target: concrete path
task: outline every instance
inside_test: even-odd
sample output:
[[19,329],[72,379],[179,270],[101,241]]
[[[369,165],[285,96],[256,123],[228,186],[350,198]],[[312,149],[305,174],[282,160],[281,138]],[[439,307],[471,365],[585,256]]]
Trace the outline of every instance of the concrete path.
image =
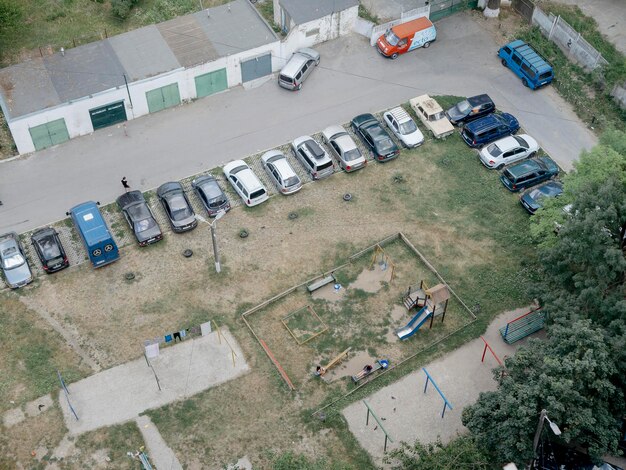
[[[426,394],[423,393],[426,377],[421,368],[417,371],[373,394],[365,399],[382,422],[394,442],[388,444],[387,450],[399,447],[401,441],[412,443],[417,440],[425,444],[435,442],[439,435],[444,444],[466,430],[460,421],[463,408],[475,402],[481,392],[495,390],[497,385],[492,376],[492,370],[498,364],[488,350],[483,363],[481,359],[484,348],[484,342],[478,338],[435,361],[425,366],[454,409],[446,409],[444,417],[441,417],[444,402],[433,386],[429,384]],[[384,440],[384,433],[370,415],[369,426],[365,426],[367,409],[361,400],[345,408],[342,412],[348,422],[349,428],[361,445],[374,459],[377,464],[382,464]],[[500,315],[492,322],[483,336],[489,343],[501,360],[513,354],[526,339],[508,346],[501,338],[498,329],[509,321],[527,312],[530,308],[522,308]]]
[[558,0],[559,3],[578,6],[584,14],[595,19],[598,24],[599,31],[623,54],[626,55],[626,1],[622,0]]
[[182,470],[182,467],[175,454],[169,447],[162,437],[157,428],[148,416],[143,415],[135,419],[147,448],[150,461],[157,470]]
[[[60,392],[59,399],[69,433],[76,435],[102,427],[120,423],[133,419],[146,410],[159,407],[177,400],[185,398],[237,377],[248,371],[249,367],[237,343],[227,329],[221,330],[228,341],[218,341],[218,334],[214,332],[204,337],[190,340],[162,349],[159,357],[150,361],[158,377],[161,390],[158,388],[154,373],[143,358],[98,373],[68,386],[71,403],[79,417],[77,422],[68,407],[64,394]],[[237,356],[234,367],[228,342],[232,346]]]
[[247,155],[281,145],[300,135],[314,133],[331,124],[348,122],[357,114],[384,110],[424,93],[468,96],[488,92],[501,110],[513,113],[525,128],[564,168],[569,169],[582,150],[594,146],[596,139],[552,87],[548,87],[534,92],[524,87],[516,76],[501,66],[495,55],[498,46],[480,22],[464,12],[438,21],[438,39],[429,49],[416,51],[392,61],[381,57],[364,37],[353,35],[316,46],[322,57],[321,63],[300,92],[292,93],[280,88],[272,81],[251,90],[236,89],[128,122],[126,135],[121,127],[107,128],[50,149],[0,164],[0,230],[21,232],[64,218],[69,207],[87,200],[111,203],[121,192],[120,178],[125,175],[134,189],[149,190],[167,181],[183,178]]

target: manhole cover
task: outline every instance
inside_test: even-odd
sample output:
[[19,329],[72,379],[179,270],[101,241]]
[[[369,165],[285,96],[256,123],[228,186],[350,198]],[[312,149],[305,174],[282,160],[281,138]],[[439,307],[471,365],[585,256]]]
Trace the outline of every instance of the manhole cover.
[[193,255],[193,251],[191,249],[187,249],[183,251],[183,256],[187,258],[191,257]]

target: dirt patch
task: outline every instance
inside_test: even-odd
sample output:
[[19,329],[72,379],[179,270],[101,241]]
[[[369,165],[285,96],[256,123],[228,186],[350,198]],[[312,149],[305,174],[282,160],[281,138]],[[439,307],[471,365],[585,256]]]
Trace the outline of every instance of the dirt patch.
[[348,359],[326,373],[323,377],[324,382],[331,383],[337,380],[352,376],[361,371],[365,365],[375,363],[376,358],[370,356],[367,352],[359,351],[354,354]]
[[346,289],[340,284],[331,283],[316,290],[312,294],[312,298],[318,300],[322,300],[330,302],[337,302],[343,299],[346,293]]
[[391,282],[391,275],[392,271],[390,266],[382,261],[381,263],[375,262],[371,268],[366,269],[361,272],[354,282],[349,285],[349,288],[362,290],[369,293],[377,293],[383,286],[383,282]]

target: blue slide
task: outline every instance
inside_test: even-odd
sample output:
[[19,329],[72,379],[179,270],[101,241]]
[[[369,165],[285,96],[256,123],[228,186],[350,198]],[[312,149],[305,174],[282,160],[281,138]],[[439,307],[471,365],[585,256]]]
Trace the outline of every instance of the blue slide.
[[414,316],[406,326],[395,331],[397,335],[401,340],[407,339],[413,335],[432,314],[426,305]]

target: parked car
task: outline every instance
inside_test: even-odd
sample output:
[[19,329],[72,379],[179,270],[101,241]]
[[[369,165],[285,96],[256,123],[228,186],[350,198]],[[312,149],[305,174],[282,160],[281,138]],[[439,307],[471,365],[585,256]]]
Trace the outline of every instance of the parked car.
[[14,231],[0,236],[0,258],[2,270],[7,284],[10,288],[15,289],[29,284],[33,279],[32,274],[18,236]]
[[436,40],[436,29],[432,22],[426,17],[422,17],[396,25],[389,29],[377,39],[377,50],[384,56],[395,60],[399,55],[421,47],[428,48],[432,42]]
[[236,160],[226,164],[223,168],[223,173],[234,189],[239,195],[246,206],[251,207],[260,204],[269,198],[267,190],[249,166],[242,160]]
[[552,198],[560,196],[563,192],[563,187],[562,183],[555,181],[549,181],[549,182],[525,191],[520,198],[520,202],[525,209],[531,214],[533,214],[543,206],[543,201],[547,198]]
[[40,260],[44,271],[49,274],[59,271],[69,266],[69,262],[56,230],[50,227],[46,227],[35,231],[31,236],[31,241]]
[[334,163],[319,143],[309,136],[302,136],[295,139],[291,144],[294,154],[314,180],[325,178],[333,174],[334,170]]
[[505,187],[511,191],[516,192],[536,185],[542,182],[557,176],[559,172],[559,167],[549,156],[541,156],[527,160],[507,168],[502,173],[500,178]]
[[278,84],[282,87],[294,91],[301,89],[305,80],[316,66],[320,64],[320,54],[312,48],[303,48],[296,51],[292,56],[287,63],[281,70],[278,77]]
[[198,223],[190,203],[181,184],[177,182],[169,182],[161,185],[157,190],[157,195],[162,204],[165,211],[169,219],[173,231],[179,233],[192,230],[196,227]]
[[501,59],[502,65],[511,69],[516,75],[522,79],[523,85],[534,90],[542,86],[549,84],[554,78],[552,66],[528,44],[520,40],[515,40],[499,49],[498,55]]
[[424,125],[432,132],[435,138],[443,138],[454,133],[454,128],[446,116],[440,105],[432,98],[425,94],[411,99],[409,101],[410,105]]
[[359,115],[352,119],[351,124],[354,131],[365,143],[372,151],[375,155],[375,159],[381,162],[387,161],[395,158],[399,156],[399,149],[395,143],[381,125],[379,121],[370,113]]
[[528,157],[534,157],[539,149],[537,141],[526,134],[505,137],[486,146],[479,152],[479,157],[484,166],[491,169],[495,168],[500,169],[507,165],[524,159]]
[[162,240],[163,236],[160,228],[141,191],[135,190],[123,194],[117,198],[117,203],[125,218],[129,226],[133,232],[140,246],[146,246]]
[[263,154],[261,158],[263,166],[270,178],[281,194],[286,195],[292,194],[298,191],[302,188],[302,182],[283,153],[277,150],[272,150]]
[[408,113],[401,107],[397,107],[384,113],[383,116],[383,120],[395,136],[408,148],[412,148],[421,145],[424,141],[424,136]]
[[487,94],[483,94],[468,98],[458,103],[446,111],[446,116],[453,125],[457,125],[471,121],[491,113],[496,110],[495,104]]
[[215,178],[211,175],[203,175],[193,180],[191,184],[194,190],[201,201],[207,212],[210,217],[215,217],[219,211],[227,212],[231,207],[230,202]]
[[328,146],[338,159],[341,167],[347,172],[351,172],[363,168],[367,165],[367,161],[352,138],[343,127],[335,125],[328,127],[322,131],[322,139]]
[[466,144],[473,148],[480,147],[508,135],[514,134],[520,128],[519,123],[515,117],[507,113],[498,114],[494,113],[468,123],[464,125],[461,135]]

